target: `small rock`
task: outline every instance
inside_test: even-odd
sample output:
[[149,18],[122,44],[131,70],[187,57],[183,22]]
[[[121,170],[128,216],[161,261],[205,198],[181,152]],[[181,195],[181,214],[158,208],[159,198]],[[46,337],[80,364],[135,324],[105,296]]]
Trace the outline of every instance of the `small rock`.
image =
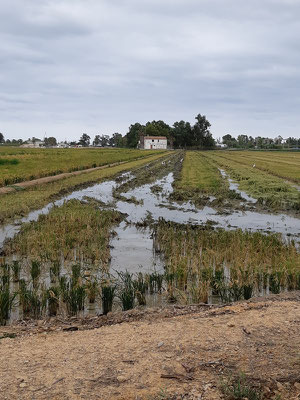
[[230,323],[226,325],[229,327],[235,327],[235,324]]
[[159,342],[161,343],[158,343],[157,347],[159,348],[163,346],[164,344],[164,342]]
[[28,385],[24,382],[23,382],[19,385],[20,388],[24,388]]
[[119,375],[121,376],[117,376],[117,378],[118,382],[122,383],[127,381],[128,379],[128,377],[124,375]]
[[295,382],[294,385],[296,389],[300,390],[300,382]]

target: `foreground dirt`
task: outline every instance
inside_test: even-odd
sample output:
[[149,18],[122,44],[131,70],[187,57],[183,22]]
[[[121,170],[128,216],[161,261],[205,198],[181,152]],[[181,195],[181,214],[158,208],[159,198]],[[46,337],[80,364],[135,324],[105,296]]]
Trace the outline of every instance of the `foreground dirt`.
[[231,375],[236,376],[243,370],[250,385],[262,388],[264,399],[300,399],[300,292],[295,292],[262,299],[256,299],[224,307],[191,306],[187,307],[170,307],[166,309],[144,311],[134,310],[130,312],[113,314],[103,317],[82,319],[39,321],[33,324],[29,322],[9,327],[0,328],[0,335],[15,333],[16,338],[1,338],[0,343],[0,399],[204,399],[211,400],[224,398],[220,388],[221,381]]

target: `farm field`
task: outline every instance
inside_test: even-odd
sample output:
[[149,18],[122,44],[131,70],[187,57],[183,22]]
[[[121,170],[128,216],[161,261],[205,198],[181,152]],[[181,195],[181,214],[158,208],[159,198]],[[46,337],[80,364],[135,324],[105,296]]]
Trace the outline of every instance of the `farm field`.
[[137,160],[111,167],[100,170],[92,171],[84,174],[71,177],[55,182],[43,184],[39,186],[30,187],[22,192],[22,190],[10,193],[4,195],[0,195],[0,224],[11,219],[25,215],[31,211],[41,207],[61,196],[69,192],[85,185],[90,185],[113,176],[129,169],[134,169],[148,162],[158,159],[165,154],[159,152],[148,157],[143,157]]
[[13,147],[0,147],[0,186],[11,185],[20,182],[58,174],[66,172],[70,172],[121,162],[128,161],[153,154],[153,151],[149,150],[144,151],[127,149],[72,148],[68,149],[32,149]]
[[[299,192],[295,186],[295,176],[289,179],[253,166],[250,151],[248,161],[241,161],[241,153],[186,151],[170,151],[156,153],[118,165],[0,196],[0,324],[3,328],[3,335],[18,332],[25,327],[26,332],[40,332],[41,323],[53,330],[67,329],[90,324],[95,328],[107,324],[122,322],[138,315],[150,315],[150,323],[155,331],[155,312],[145,310],[156,307],[167,315],[175,310],[194,310],[194,304],[213,313],[221,312],[228,306],[229,313],[237,307],[248,307],[250,303],[260,304],[259,315],[251,316],[257,325],[265,311],[265,302],[274,300],[272,296],[290,296],[296,299],[300,290],[300,237]],[[263,391],[263,382],[253,385],[248,364],[240,363],[237,370],[223,369],[226,378],[238,381],[241,373],[247,371],[246,384],[259,396]],[[291,320],[296,320],[293,311],[296,300],[286,305]],[[233,357],[220,350],[218,357],[232,363]],[[244,321],[242,335],[252,335],[252,329]],[[295,391],[293,378],[287,378],[290,391]],[[270,367],[274,368],[274,358],[270,356]],[[256,351],[251,363],[259,359]],[[214,328],[209,337],[217,337]],[[283,379],[282,371],[276,375],[278,379]],[[193,332],[189,340],[197,340]],[[223,390],[223,398],[230,399]],[[298,372],[298,363],[292,366]],[[291,371],[284,365],[284,371]]]
[[[300,158],[297,153],[292,153],[287,155],[282,153],[272,153],[266,152],[265,157],[262,153],[250,152],[232,152],[216,151],[214,152],[190,152],[185,159],[180,177],[176,186],[187,193],[191,190],[197,191],[203,194],[215,194],[219,199],[224,201],[226,198],[234,198],[232,190],[227,191],[221,190],[222,183],[221,175],[225,173],[238,185],[238,189],[257,200],[259,205],[267,208],[281,210],[300,210],[300,194],[299,187],[295,187],[295,183],[300,177]],[[219,190],[212,190],[211,181],[219,183]],[[268,168],[260,160],[263,156],[268,160]],[[201,184],[197,181],[198,177],[209,176],[210,181],[206,179],[200,178]],[[198,171],[196,172],[195,163],[197,164]],[[290,163],[288,157],[293,158]],[[258,168],[263,165],[264,169]],[[281,168],[282,165],[286,166]]]
[[[256,151],[235,151],[234,153],[229,151],[222,151],[221,157],[252,167],[254,163],[256,168],[265,171],[273,175],[293,182],[300,183],[300,152],[292,152],[266,151],[262,152]],[[215,152],[216,156],[219,153]]]

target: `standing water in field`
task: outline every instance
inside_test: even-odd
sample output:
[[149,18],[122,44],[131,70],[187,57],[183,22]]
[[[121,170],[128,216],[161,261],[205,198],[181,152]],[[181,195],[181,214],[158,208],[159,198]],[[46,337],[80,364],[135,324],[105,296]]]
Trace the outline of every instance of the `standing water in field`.
[[[136,277],[140,272],[159,281],[159,274],[164,271],[166,260],[164,252],[157,251],[155,244],[152,225],[162,220],[183,224],[201,226],[213,226],[233,231],[238,228],[244,231],[281,233],[285,238],[298,240],[300,229],[300,220],[284,214],[267,214],[250,211],[237,211],[224,215],[213,208],[206,206],[200,210],[190,202],[181,204],[169,201],[169,197],[173,190],[174,174],[167,169],[163,172],[166,164],[164,160],[164,164],[160,164],[160,178],[149,183],[143,184],[143,179],[137,179],[136,174],[125,173],[118,178],[75,191],[61,199],[49,204],[40,210],[32,212],[26,217],[19,220],[15,224],[7,225],[0,230],[0,246],[2,247],[5,239],[11,238],[18,233],[23,222],[36,221],[40,215],[49,213],[53,206],[61,206],[67,201],[75,199],[85,202],[92,200],[99,208],[108,209],[115,209],[127,217],[114,229],[115,233],[110,240],[110,271],[115,277],[129,270]],[[89,279],[94,273],[89,267],[82,264],[82,275]],[[41,273],[41,278],[48,289],[51,284],[51,277],[48,270],[47,274]],[[70,272],[65,267],[62,259],[61,277],[67,276]],[[88,308],[92,312],[100,312],[91,302]],[[89,285],[90,297],[93,293],[92,280]],[[18,310],[14,310],[13,319],[18,317]],[[101,272],[94,277],[101,280]],[[147,304],[152,301],[150,296],[147,300]],[[231,186],[231,190],[236,190],[236,187]],[[29,267],[25,270],[28,276]],[[268,283],[264,290],[268,291]],[[253,202],[248,197],[246,201]],[[80,296],[80,292],[75,295]]]

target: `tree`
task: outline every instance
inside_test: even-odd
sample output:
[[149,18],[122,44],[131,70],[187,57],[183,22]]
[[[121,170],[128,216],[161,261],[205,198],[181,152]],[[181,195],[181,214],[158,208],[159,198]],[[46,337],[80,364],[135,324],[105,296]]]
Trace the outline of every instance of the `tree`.
[[195,124],[193,127],[192,134],[192,146],[198,147],[201,148],[211,148],[215,146],[215,142],[209,129],[211,125],[204,115],[198,114],[195,118],[197,122]]
[[90,136],[88,134],[84,133],[83,133],[79,141],[79,145],[80,144],[84,147],[88,147],[90,143]]
[[173,135],[173,144],[174,148],[184,148],[188,147],[192,145],[192,128],[190,123],[182,120],[178,122],[173,123],[172,137]]
[[5,142],[3,133],[0,132],[0,143],[4,143]]
[[242,135],[238,135],[237,141],[238,141],[239,146],[243,148],[247,147],[247,145],[249,141],[249,139],[247,135],[243,134]]
[[55,137],[48,137],[50,138],[45,138],[44,141],[45,146],[48,147],[52,147],[57,146],[57,141]]
[[100,136],[101,135],[96,135],[93,142],[93,146],[100,146],[101,141]]
[[116,132],[115,134],[114,132],[112,139],[113,137],[113,142],[115,147],[124,147],[124,139],[122,135],[122,134]]
[[100,138],[100,144],[102,147],[106,147],[109,146],[109,141],[110,139],[108,135],[102,135]]
[[223,136],[222,139],[223,144],[225,144],[230,148],[232,148],[237,147],[238,143],[236,139],[235,138],[230,135],[232,134],[227,134]]
[[129,130],[127,134],[126,135],[127,147],[132,148],[137,148],[140,136],[145,135],[145,126],[140,124],[141,123],[135,123],[129,127]]

